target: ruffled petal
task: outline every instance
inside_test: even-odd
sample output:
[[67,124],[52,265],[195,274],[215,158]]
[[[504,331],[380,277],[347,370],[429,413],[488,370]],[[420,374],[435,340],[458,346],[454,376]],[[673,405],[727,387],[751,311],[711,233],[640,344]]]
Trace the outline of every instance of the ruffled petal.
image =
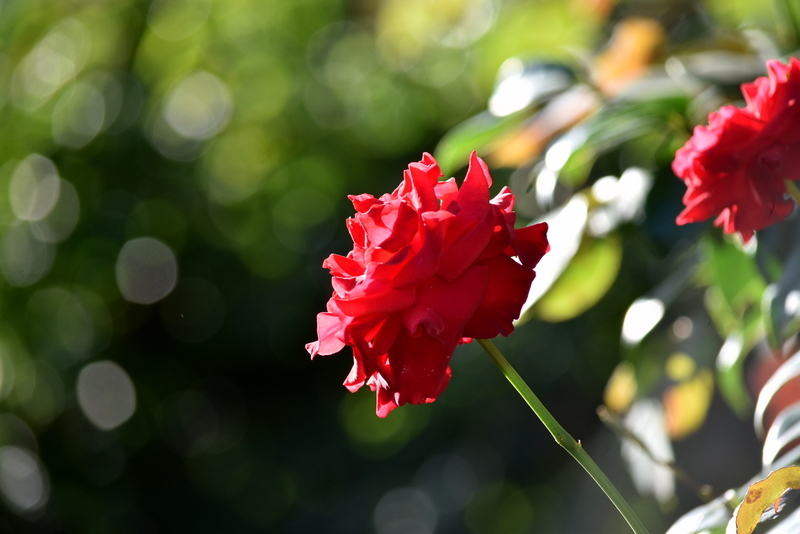
[[391,194],[350,196],[357,213],[347,223],[354,247],[346,256],[332,255],[322,264],[331,271],[334,294],[328,302],[328,312],[318,315],[318,340],[305,346],[312,355],[335,353],[345,346],[353,348],[353,365],[344,384],[352,392],[366,385],[376,394],[376,411],[381,418],[400,405],[432,402],[443,392],[451,376],[450,361],[457,345],[471,342],[472,338],[508,334],[527,294],[534,267],[547,248],[546,224],[515,231],[514,196],[506,187],[493,199],[489,199],[490,176],[484,162],[473,152],[466,178],[460,189],[453,178],[440,183],[441,171],[430,154],[425,154],[420,162],[410,164],[402,182]]
[[513,321],[519,317],[523,305],[526,300],[535,275],[532,270],[516,262],[507,256],[498,256],[482,263],[488,270],[488,286],[481,301],[474,314],[464,327],[463,335],[468,337],[486,339],[495,337],[499,335],[507,336],[514,330]]
[[549,244],[547,239],[548,223],[539,223],[516,230],[513,245],[522,264],[530,269],[534,268],[545,254],[549,251]]
[[455,345],[462,334],[464,325],[474,313],[487,290],[488,278],[488,269],[484,266],[473,266],[461,276],[452,282],[439,277],[434,277],[419,286],[416,301],[404,314],[404,323],[407,330],[414,336],[427,335],[447,345]]
[[452,375],[448,364],[457,343],[445,344],[425,334],[415,337],[405,331],[398,338],[387,356],[392,370],[392,381],[381,384],[376,381],[376,385],[384,390],[384,395],[378,395],[378,415],[389,412],[395,407],[406,403],[421,404],[433,402],[444,390]]
[[710,113],[708,126],[697,126],[692,137],[676,154],[672,168],[688,187],[683,199],[686,208],[676,218],[678,225],[711,219],[727,233],[739,232],[745,241],[751,239],[755,232],[782,220],[794,210],[794,201],[788,198],[785,181],[800,179],[800,128],[796,127],[800,119],[800,62],[794,58],[786,65],[774,60],[767,63],[768,75],[741,87],[747,107],[724,106],[716,113]]

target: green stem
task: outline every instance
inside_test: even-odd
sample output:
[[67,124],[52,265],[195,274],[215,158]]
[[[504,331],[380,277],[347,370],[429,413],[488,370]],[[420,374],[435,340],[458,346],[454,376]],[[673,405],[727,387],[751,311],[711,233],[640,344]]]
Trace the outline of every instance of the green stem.
[[590,475],[616,507],[627,522],[635,534],[647,534],[647,530],[632,509],[609,479],[583,448],[580,442],[576,442],[561,426],[502,354],[490,340],[478,339],[477,341],[497,365],[505,376],[530,407],[551,434],[557,443],[567,451]]
[[787,190],[792,198],[793,198],[798,205],[800,205],[800,190],[797,185],[794,181],[786,180],[785,183]]

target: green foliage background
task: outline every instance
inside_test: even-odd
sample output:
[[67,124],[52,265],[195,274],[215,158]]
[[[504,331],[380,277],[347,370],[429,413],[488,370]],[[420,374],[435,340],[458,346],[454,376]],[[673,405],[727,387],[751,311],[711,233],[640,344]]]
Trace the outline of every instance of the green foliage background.
[[[623,2],[536,0],[108,0],[8,0],[0,3],[0,271],[0,492],[4,500],[0,531],[91,533],[158,532],[495,533],[622,532],[623,528],[610,505],[556,446],[476,346],[460,347],[453,360],[454,378],[446,393],[433,405],[401,408],[384,421],[375,417],[372,393],[349,394],[341,385],[351,364],[347,352],[311,363],[302,347],[315,337],[314,318],[331,292],[323,257],[350,250],[343,221],[351,211],[346,194],[390,192],[407,164],[434,150],[451,128],[485,110],[500,65],[512,55],[571,62],[602,49],[614,21],[629,14],[679,18],[674,30],[684,41],[772,23],[772,13],[760,2]],[[624,227],[616,239],[584,244],[583,269],[610,268],[599,291],[585,285],[579,269],[561,281],[561,295],[587,294],[588,303],[550,299],[550,308],[568,320],[553,324],[532,320],[499,345],[563,424],[595,454],[657,533],[699,500],[685,492],[663,510],[651,498],[637,497],[618,459],[618,445],[594,415],[606,383],[621,357],[620,332],[627,307],[664,277],[667,263],[698,231],[673,226],[683,186],[670,172],[667,152],[657,157],[656,181],[643,228]],[[751,430],[715,397],[714,426],[675,446],[691,472],[721,488],[741,484],[757,467],[757,444]],[[625,156],[614,150],[599,159],[590,179],[619,171]],[[448,163],[452,174],[473,147],[466,147]],[[147,245],[139,255],[120,255],[132,243]],[[496,170],[497,187],[510,181],[511,170]],[[87,369],[101,370],[99,385],[87,382]],[[124,292],[125,269],[132,269],[132,294]],[[660,140],[645,138],[641,146],[654,153]]]

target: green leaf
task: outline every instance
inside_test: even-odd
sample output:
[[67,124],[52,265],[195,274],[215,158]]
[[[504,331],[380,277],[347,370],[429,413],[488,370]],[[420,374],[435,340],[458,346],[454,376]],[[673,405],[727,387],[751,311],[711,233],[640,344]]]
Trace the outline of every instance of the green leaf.
[[576,193],[564,206],[547,214],[546,219],[550,225],[547,233],[550,246],[550,250],[539,263],[536,268],[536,276],[527,300],[522,307],[520,318],[516,324],[522,324],[531,318],[534,314],[534,306],[550,289],[562,275],[569,266],[578,252],[584,239],[589,213],[589,203],[587,197],[581,193]]
[[761,302],[766,286],[753,257],[740,248],[724,242],[707,239],[701,242],[706,260],[701,272],[709,284],[709,288],[706,294],[706,306],[721,335],[726,337],[735,331],[740,331],[746,334],[746,347],[756,341],[760,332]]
[[554,322],[564,321],[578,316],[597,303],[607,292],[617,277],[622,257],[622,247],[620,238],[614,234],[601,239],[586,239],[568,266],[546,294],[538,302],[534,308],[536,315],[544,320]]
[[743,363],[748,352],[745,348],[744,333],[735,330],[728,337],[721,348],[717,358],[717,381],[721,395],[736,414],[742,419],[749,417],[752,404],[749,392],[744,380]]
[[765,288],[765,284],[755,263],[755,259],[740,248],[724,242],[707,239],[704,243],[708,257],[707,272],[711,282],[719,287],[727,303],[733,311],[740,311],[758,301]]
[[483,152],[486,147],[519,126],[525,118],[518,114],[505,117],[497,117],[487,111],[473,117],[454,127],[443,137],[434,151],[435,157],[445,176],[449,176],[456,170],[466,164],[472,151]]

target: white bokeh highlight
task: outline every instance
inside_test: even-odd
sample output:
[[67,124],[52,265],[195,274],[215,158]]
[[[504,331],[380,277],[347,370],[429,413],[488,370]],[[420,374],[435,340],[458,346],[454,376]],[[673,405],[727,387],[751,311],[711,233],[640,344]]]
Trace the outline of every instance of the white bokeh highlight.
[[47,502],[50,492],[49,478],[35,455],[25,448],[14,446],[0,447],[0,491],[6,501],[14,508],[22,512],[32,512],[38,510]]
[[15,216],[19,219],[29,221],[39,221],[48,215],[55,206],[59,198],[61,183],[57,170],[52,161],[38,154],[31,154],[19,163],[13,172],[9,185],[9,200]]
[[665,311],[665,307],[664,302],[657,298],[639,298],[630,307],[627,312],[623,322],[622,333],[622,340],[628,345],[633,345],[638,343],[660,322],[664,315]]
[[77,394],[79,406],[89,421],[101,430],[111,430],[119,426],[129,419],[135,411],[136,405],[136,394],[134,384],[125,370],[117,364],[111,361],[105,360],[88,364],[79,373],[77,383]]
[[198,71],[183,80],[175,87],[166,100],[163,111],[163,118],[175,132],[185,138],[195,140],[203,140],[211,138],[226,126],[231,116],[233,105],[233,101],[229,91],[223,82],[213,75],[205,71]]
[[118,256],[116,266],[116,280],[121,293],[126,300],[139,304],[152,304],[167,296],[174,288],[177,281],[178,269],[176,256],[168,246],[159,240],[149,237],[143,237],[131,240],[125,243]]

